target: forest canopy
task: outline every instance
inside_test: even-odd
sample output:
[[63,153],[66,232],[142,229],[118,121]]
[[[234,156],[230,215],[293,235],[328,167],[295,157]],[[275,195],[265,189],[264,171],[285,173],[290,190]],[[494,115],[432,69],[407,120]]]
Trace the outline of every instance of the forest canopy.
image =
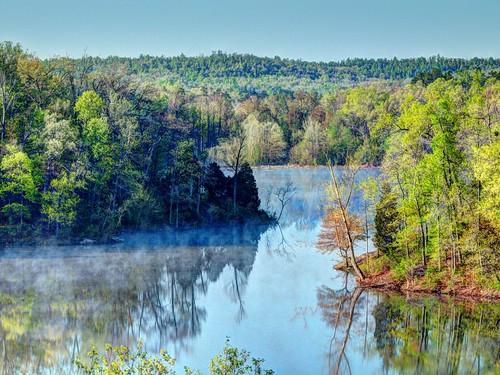
[[352,58],[336,62],[314,62],[276,57],[260,57],[249,54],[230,54],[217,51],[210,55],[189,57],[184,55],[172,57],[142,55],[134,58],[112,56],[104,58],[90,57],[74,60],[78,64],[84,62],[89,64],[96,70],[109,68],[118,64],[124,66],[130,74],[159,79],[172,83],[177,83],[189,88],[201,86],[222,89],[227,92],[237,95],[267,94],[300,90],[322,92],[328,91],[337,86],[347,86],[370,80],[404,80],[439,72],[443,74],[454,74],[458,72],[477,69],[487,71],[500,68],[500,59],[496,58],[449,58],[440,56],[397,59],[380,58],[376,59]]
[[[273,164],[343,164],[351,157],[363,165],[383,165],[404,210],[412,210],[417,202],[421,212],[413,219],[418,225],[427,219],[438,199],[448,199],[446,205],[457,218],[465,218],[460,210],[479,213],[486,223],[498,229],[498,173],[499,59],[453,59],[440,57],[408,59],[354,59],[336,63],[321,63],[220,53],[205,57],[79,58],[57,58],[42,60],[9,41],[0,44],[0,237],[7,239],[40,235],[70,236],[77,232],[82,236],[110,235],[124,228],[163,224],[175,227],[241,220],[245,218],[268,219],[262,211],[251,166]],[[454,220],[449,211],[440,214],[440,220],[451,220],[458,229],[467,227]],[[252,84],[242,86],[239,79],[252,80]],[[258,91],[253,85],[263,83],[266,88]],[[475,193],[481,200],[467,201],[465,195],[471,199]],[[426,231],[420,241],[429,241]]]

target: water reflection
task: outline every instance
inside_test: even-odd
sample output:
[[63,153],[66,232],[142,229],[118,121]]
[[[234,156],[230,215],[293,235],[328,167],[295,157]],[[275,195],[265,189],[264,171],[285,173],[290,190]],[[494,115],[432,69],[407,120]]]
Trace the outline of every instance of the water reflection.
[[[0,336],[2,355],[0,361],[3,374],[36,373],[55,369],[68,371],[77,354],[87,352],[90,342],[101,346],[106,343],[134,345],[139,338],[155,338],[146,343],[149,350],[156,351],[168,345],[178,354],[189,349],[190,340],[200,334],[207,315],[206,308],[197,301],[206,294],[211,283],[216,282],[225,269],[234,276],[226,288],[228,302],[238,304],[236,319],[241,320],[244,315],[244,294],[248,276],[252,269],[262,228],[238,228],[219,230],[217,236],[210,236],[210,246],[203,246],[200,237],[193,238],[188,232],[183,234],[181,243],[197,242],[197,246],[178,246],[179,237],[162,242],[163,234],[141,234],[141,241],[134,241],[139,237],[128,238],[126,244],[98,247],[37,248],[35,254],[31,248],[7,250],[0,260]],[[146,247],[140,250],[139,243]]]
[[[266,228],[232,226],[179,232],[161,231],[125,234],[122,243],[111,246],[44,247],[3,250],[0,254],[0,374],[74,373],[72,362],[76,356],[87,352],[91,343],[101,347],[106,343],[134,345],[140,337],[150,353],[165,348],[178,359],[179,374],[185,364],[206,372],[208,361],[223,346],[226,336],[230,336],[233,344],[251,351],[254,356],[265,358],[267,367],[279,374],[342,374],[427,373],[499,373],[499,336],[500,306],[496,304],[471,304],[459,301],[422,298],[415,299],[356,289],[351,277],[333,270],[332,265],[339,260],[334,253],[318,252],[315,246],[320,234],[324,200],[323,185],[329,177],[327,168],[311,169],[258,170],[256,176],[259,187],[282,186],[292,180],[296,189],[293,199],[284,209],[281,226]],[[360,198],[354,197],[354,208],[362,209]]]
[[372,373],[422,374],[468,374],[499,373],[500,367],[500,335],[498,329],[500,318],[500,309],[498,305],[475,303],[453,300],[442,300],[432,297],[407,297],[396,294],[386,294],[355,288],[350,291],[346,288],[335,290],[325,287],[318,289],[317,297],[323,318],[331,328],[332,336],[328,356],[330,374],[351,374],[350,356],[355,360],[376,357],[382,361],[380,367],[371,369]]

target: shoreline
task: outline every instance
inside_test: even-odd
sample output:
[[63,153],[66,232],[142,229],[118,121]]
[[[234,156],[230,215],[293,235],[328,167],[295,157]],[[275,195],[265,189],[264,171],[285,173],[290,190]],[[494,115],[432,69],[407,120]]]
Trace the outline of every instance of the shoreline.
[[[327,164],[306,165],[296,164],[272,164],[268,165],[251,165],[251,169],[267,169],[271,170],[280,169],[299,169],[322,168],[328,168]],[[360,169],[367,169],[380,168],[380,166],[378,165],[363,164]],[[333,165],[334,168],[340,167],[344,167],[344,165]]]
[[70,236],[72,235],[58,237],[41,235],[8,241],[0,242],[0,252],[6,249],[11,249],[28,247],[49,246],[61,247],[72,246],[93,246],[112,245],[119,244],[124,242],[124,236],[128,236],[136,234],[153,233],[161,233],[173,236],[178,235],[185,235],[188,233],[195,233],[198,231],[214,230],[222,228],[238,229],[243,230],[258,230],[276,225],[276,220],[271,217],[268,219],[256,218],[240,221],[236,220],[225,222],[217,222],[210,224],[205,223],[197,225],[187,225],[177,228],[166,224],[142,228],[123,228],[122,230],[99,237],[87,236]]
[[[365,272],[365,279],[361,280],[356,277],[356,284],[358,287],[386,292],[395,292],[405,295],[423,295],[434,296],[438,298],[451,298],[473,302],[500,303],[500,291],[482,288],[478,285],[468,285],[459,282],[453,288],[438,283],[434,286],[425,285],[425,279],[421,277],[406,278],[406,280],[399,280],[393,277],[391,269],[386,268],[381,271],[372,273]],[[352,267],[346,267],[344,261],[335,265],[333,269],[344,272],[352,272]],[[366,254],[357,256],[358,265],[363,265],[366,261]],[[368,253],[368,257],[376,259],[375,251]]]

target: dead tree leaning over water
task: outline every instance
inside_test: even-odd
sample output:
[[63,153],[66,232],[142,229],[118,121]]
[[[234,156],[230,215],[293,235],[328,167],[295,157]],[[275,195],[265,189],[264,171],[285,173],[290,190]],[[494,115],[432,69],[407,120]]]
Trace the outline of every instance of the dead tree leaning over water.
[[337,177],[331,164],[329,165],[331,178],[331,182],[329,188],[329,194],[335,207],[340,211],[345,232],[347,236],[350,262],[358,278],[363,280],[365,276],[357,263],[354,251],[354,240],[349,218],[349,204],[355,188],[355,178],[360,168],[361,167],[350,159],[348,159],[341,177]]

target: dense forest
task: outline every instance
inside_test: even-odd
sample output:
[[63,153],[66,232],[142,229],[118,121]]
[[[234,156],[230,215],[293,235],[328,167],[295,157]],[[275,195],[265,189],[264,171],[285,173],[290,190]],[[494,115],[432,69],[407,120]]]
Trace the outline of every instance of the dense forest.
[[[319,244],[322,249],[341,250],[348,267],[352,266],[360,280],[368,284],[388,285],[392,282],[399,288],[458,292],[478,297],[481,293],[476,287],[500,289],[500,81],[495,77],[488,77],[479,71],[473,71],[466,76],[439,78],[427,85],[420,82],[404,86],[378,96],[368,95],[373,87],[351,89],[346,97],[360,90],[365,90],[354,108],[363,113],[368,134],[373,131],[381,141],[370,148],[370,142],[362,146],[363,155],[350,154],[343,176],[338,177],[332,174],[332,183],[329,189],[333,204],[325,218]],[[374,149],[381,162],[381,175],[377,180],[367,181],[358,186],[365,199],[365,217],[360,217],[349,211],[349,201],[357,183],[355,177],[360,167],[360,156],[371,155]],[[365,258],[360,266],[354,256],[355,243],[369,237],[369,225],[373,225],[375,247],[378,254],[370,261]],[[375,218],[369,223],[370,210]]]
[[[379,190],[378,248],[397,259],[410,259],[409,254],[422,254],[421,261],[437,258],[438,265],[451,247],[454,268],[466,261],[469,250],[483,270],[491,267],[492,249],[498,249],[499,211],[499,141],[500,85],[498,77],[499,59],[453,59],[443,58],[391,60],[349,60],[339,63],[317,63],[217,53],[207,57],[141,58],[58,58],[42,60],[7,41],[0,45],[0,104],[1,108],[0,149],[0,237],[17,238],[26,234],[72,235],[95,236],[114,233],[123,228],[166,223],[174,227],[255,217],[265,219],[267,215],[259,210],[259,198],[250,165],[297,163],[307,165],[332,163],[341,165],[354,158],[360,165],[381,165],[386,182]],[[204,78],[218,78],[230,85],[233,77],[270,78],[273,85],[292,78],[336,83],[348,74],[351,85],[334,87],[325,92],[312,85],[308,90],[275,90],[252,93],[236,88],[226,91],[204,82]]]
[[467,82],[457,79],[439,79],[425,87],[417,84],[406,87],[399,97],[399,109],[388,140],[382,167],[385,178],[381,184],[381,193],[376,207],[375,224],[375,244],[378,250],[386,255],[393,270],[393,274],[402,279],[426,275],[427,289],[454,290],[480,285],[500,289],[500,81],[496,78],[486,79],[480,72],[475,72]]
[[[259,209],[260,202],[252,169],[240,154],[245,142],[243,137],[219,152],[218,165],[207,153],[208,148],[217,144],[218,137],[227,136],[236,122],[231,117],[219,116],[216,121],[186,94],[181,87],[167,92],[160,87],[141,84],[122,71],[113,69],[91,73],[68,62],[44,62],[11,43],[1,43],[0,48],[0,237],[3,244],[15,239],[28,240],[42,235],[73,236],[96,238],[111,235],[121,228],[165,224],[178,228],[188,225],[246,220],[270,220],[269,215]],[[220,92],[217,97],[222,108],[229,105]],[[218,166],[226,167],[227,174]]]
[[219,89],[236,96],[291,92],[299,90],[322,93],[338,86],[350,85],[369,80],[399,80],[412,79],[420,75],[439,71],[444,74],[477,69],[485,71],[500,68],[500,59],[490,58],[475,58],[471,59],[451,58],[436,56],[428,58],[386,59],[366,59],[358,58],[335,62],[310,62],[292,59],[260,57],[248,54],[227,54],[219,51],[207,56],[188,57],[183,55],[174,57],[141,56],[136,58],[112,57],[103,58],[93,57],[85,57],[76,61],[78,64],[84,63],[96,70],[109,68],[118,64],[124,66],[130,74],[139,75],[143,78],[159,79],[172,84],[178,83],[185,87],[195,87],[204,86]]

